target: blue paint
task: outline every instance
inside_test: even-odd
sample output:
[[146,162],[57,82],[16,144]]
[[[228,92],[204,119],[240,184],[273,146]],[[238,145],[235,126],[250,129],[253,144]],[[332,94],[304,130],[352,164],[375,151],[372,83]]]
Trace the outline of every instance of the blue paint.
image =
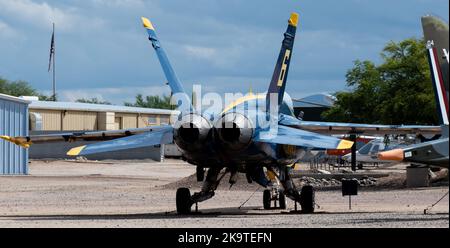
[[[0,135],[15,136],[28,136],[28,102],[21,99],[0,94]],[[0,140],[0,175],[23,175],[28,174],[28,150],[19,146],[3,140]]]

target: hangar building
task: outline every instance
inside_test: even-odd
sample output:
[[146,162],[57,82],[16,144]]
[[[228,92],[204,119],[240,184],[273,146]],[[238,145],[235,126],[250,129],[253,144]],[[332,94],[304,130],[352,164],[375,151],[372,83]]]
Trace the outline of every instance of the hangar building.
[[335,100],[333,96],[326,94],[316,94],[299,99],[293,99],[294,112],[297,117],[302,110],[304,114],[303,120],[308,121],[323,121],[321,114],[325,111],[333,107]]
[[[28,105],[30,102],[20,98],[14,97],[8,95],[0,94],[0,135],[13,136],[24,136],[28,135]],[[0,139],[0,175],[21,175],[28,174],[28,150],[8,142]]]
[[[77,131],[83,131],[112,130],[138,128],[155,125],[170,124],[171,116],[177,113],[176,111],[159,109],[130,107],[113,105],[94,104],[69,102],[32,101],[29,106],[30,125],[30,134],[35,135],[42,134],[72,132]],[[64,158],[69,158],[65,153],[73,147],[80,146],[90,143],[86,141],[79,141],[71,143],[63,142],[56,144],[35,144],[30,147],[30,158],[39,159]],[[85,156],[90,159],[151,159],[160,161],[162,156],[161,149],[157,147],[147,147]]]
[[129,107],[121,106],[83,103],[65,102],[32,101],[29,106],[30,118],[30,131],[34,132],[39,131],[84,131],[107,130],[113,130],[135,128],[141,128],[151,125],[170,124],[170,117],[175,111],[158,109]]

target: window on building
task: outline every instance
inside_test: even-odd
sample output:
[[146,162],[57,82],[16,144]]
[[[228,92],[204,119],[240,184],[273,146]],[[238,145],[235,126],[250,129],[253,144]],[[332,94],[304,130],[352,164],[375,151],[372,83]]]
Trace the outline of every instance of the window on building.
[[170,116],[160,116],[160,124],[162,125],[166,125],[170,124],[169,117]]
[[148,125],[152,125],[157,124],[157,117],[155,116],[149,116],[148,119]]

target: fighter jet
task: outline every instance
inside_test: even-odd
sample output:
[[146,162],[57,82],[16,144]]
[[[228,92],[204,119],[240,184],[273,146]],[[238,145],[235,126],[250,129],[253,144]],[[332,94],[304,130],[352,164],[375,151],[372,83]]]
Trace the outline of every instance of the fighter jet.
[[[292,179],[289,172],[292,164],[299,160],[308,150],[348,149],[353,146],[353,142],[337,138],[326,134],[407,134],[411,133],[434,134],[441,132],[440,126],[399,126],[319,122],[306,122],[294,116],[292,102],[285,90],[291,61],[299,18],[298,13],[292,13],[288,21],[288,26],[283,38],[281,48],[267,93],[263,94],[248,94],[234,101],[229,105],[217,112],[199,111],[191,102],[175,72],[156,33],[154,25],[146,18],[142,18],[142,22],[147,32],[149,41],[155,51],[172,92],[175,105],[180,113],[172,125],[126,130],[72,133],[23,137],[2,137],[7,140],[27,148],[34,143],[64,140],[68,141],[79,140],[105,139],[105,141],[71,149],[68,155],[81,156],[96,153],[165,144],[175,142],[180,149],[184,160],[197,167],[197,181],[204,181],[200,191],[192,194],[188,188],[179,188],[176,193],[176,209],[179,214],[190,214],[193,205],[212,198],[221,180],[229,173],[229,184],[236,183],[238,173],[245,173],[248,183],[256,182],[263,187],[269,187],[271,183],[265,172],[277,178],[282,185],[281,194],[300,204],[303,212],[310,213],[315,210],[314,189],[310,186],[303,186],[299,191]],[[264,197],[264,206],[274,198]]]
[[426,46],[434,89],[436,104],[442,129],[442,135],[439,139],[417,144],[401,149],[397,149],[390,151],[380,153],[379,158],[383,160],[392,160],[410,162],[416,164],[420,164],[444,167],[448,168],[449,164],[449,86],[449,76],[448,72],[449,68],[449,24],[434,16],[423,16],[422,21],[423,31],[427,42]]

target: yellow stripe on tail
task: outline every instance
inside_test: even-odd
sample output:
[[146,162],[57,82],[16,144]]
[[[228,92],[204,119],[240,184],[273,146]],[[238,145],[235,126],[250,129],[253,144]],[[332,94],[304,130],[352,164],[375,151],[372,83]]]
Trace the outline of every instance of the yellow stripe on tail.
[[338,145],[339,146],[335,149],[349,149],[353,146],[354,142],[346,140],[342,140]]

